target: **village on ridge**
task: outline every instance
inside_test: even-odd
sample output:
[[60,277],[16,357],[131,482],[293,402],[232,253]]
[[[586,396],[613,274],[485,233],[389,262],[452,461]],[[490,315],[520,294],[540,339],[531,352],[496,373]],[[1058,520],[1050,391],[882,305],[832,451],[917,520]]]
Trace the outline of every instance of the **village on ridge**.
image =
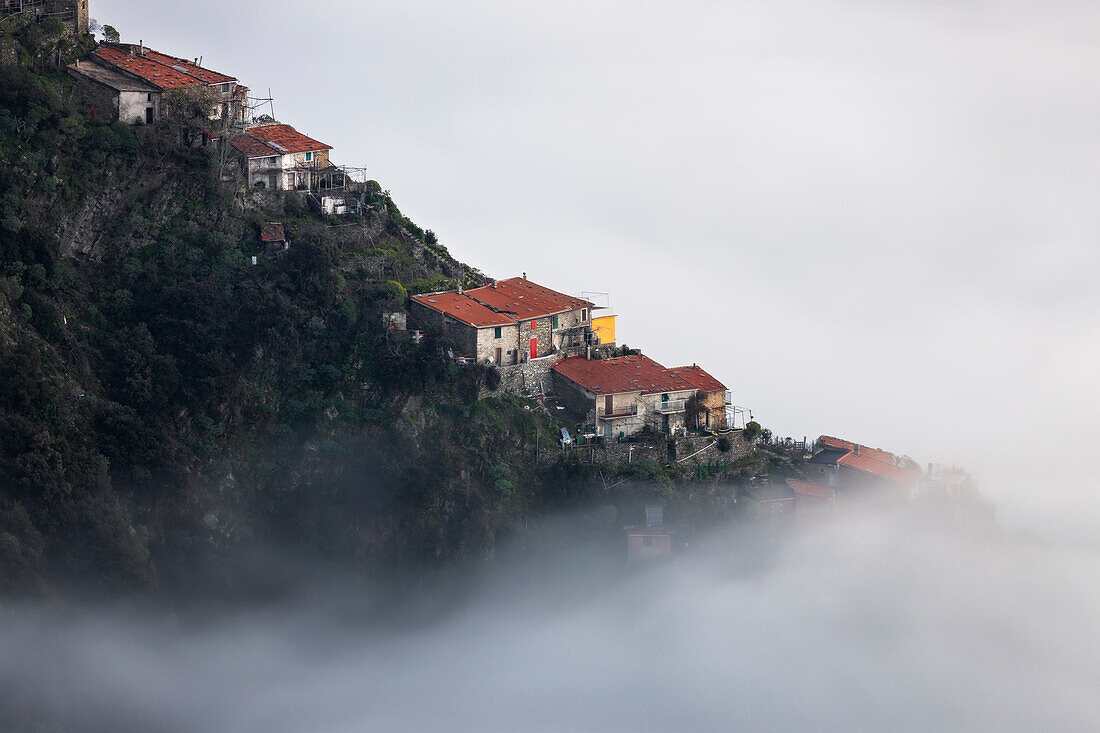
[[[732,404],[730,389],[696,363],[668,368],[637,350],[620,347],[616,340],[616,316],[604,303],[559,292],[530,280],[525,274],[475,287],[411,295],[406,311],[385,314],[385,325],[418,340],[430,331],[445,340],[456,363],[490,365],[499,375],[499,385],[482,389],[482,396],[513,394],[535,397],[572,417],[579,428],[545,450],[581,451],[592,464],[653,460],[705,474],[749,455],[761,437],[746,434],[745,410]],[[199,103],[205,111],[203,125],[182,135],[181,145],[216,146],[235,161],[250,191],[300,195],[318,215],[344,217],[359,214],[365,205],[363,169],[337,165],[331,160],[332,147],[268,115],[254,115],[258,106],[238,78],[203,67],[201,58],[173,57],[146,44],[102,43],[90,56],[68,66],[78,100],[92,115],[136,125],[152,124],[165,118],[182,103]],[[955,524],[965,524],[976,492],[969,475],[958,469],[930,465],[926,468],[892,453],[826,435],[811,443],[788,441],[787,447],[805,455],[806,478],[755,482],[745,496],[756,513],[776,521],[843,512],[873,511],[876,504],[903,501],[931,507]],[[667,554],[672,544],[659,507],[647,507],[644,523],[627,529],[631,556]],[[87,0],[41,0],[24,5],[63,19],[76,34],[89,32]],[[274,259],[291,246],[281,221],[264,224],[253,261]]]

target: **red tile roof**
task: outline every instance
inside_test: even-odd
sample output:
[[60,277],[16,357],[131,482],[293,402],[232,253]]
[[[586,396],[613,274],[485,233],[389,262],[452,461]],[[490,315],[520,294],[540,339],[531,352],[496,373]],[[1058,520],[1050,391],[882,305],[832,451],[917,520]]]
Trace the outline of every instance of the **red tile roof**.
[[[513,278],[488,286],[484,286],[460,293],[453,292],[419,296],[414,299],[426,306],[455,317],[469,325],[479,327],[510,325],[567,311],[593,307],[591,302],[555,291],[522,278]],[[456,312],[471,313],[470,318],[457,318]],[[444,308],[439,307],[445,300],[448,307]],[[256,127],[248,131],[254,132]]]
[[516,321],[508,315],[496,312],[469,297],[464,293],[450,292],[413,296],[413,300],[431,309],[444,314],[473,327],[479,328],[508,325],[513,325]]
[[107,64],[123,70],[151,83],[162,90],[199,86],[204,82],[183,70],[179,70],[139,55],[132,55],[115,47],[101,46],[92,53],[95,58]]
[[164,54],[147,48],[144,57],[182,71],[208,84],[216,84],[236,81],[236,78],[199,66],[193,62]]
[[687,374],[682,370],[669,370],[646,356],[638,355],[598,360],[589,360],[582,356],[566,358],[554,364],[551,369],[596,395],[637,392],[648,394],[699,390],[706,391],[725,390],[723,386],[699,368],[687,368]]
[[837,460],[838,464],[873,475],[892,482],[906,484],[914,482],[922,476],[921,472],[897,465],[898,458],[892,453],[830,436],[821,436],[818,440],[818,444],[849,451]]
[[263,225],[261,229],[261,242],[275,242],[286,241],[284,225],[278,222],[271,222]]
[[532,319],[584,308],[591,308],[593,303],[578,297],[567,295],[542,286],[523,278],[512,278],[467,291],[469,296],[497,310],[515,315],[518,320]]
[[819,499],[829,499],[835,497],[835,489],[823,485],[811,483],[795,479],[786,479],[787,483],[797,496],[802,496],[811,497]]
[[332,147],[298,132],[291,126],[283,124],[268,124],[248,128],[246,133],[270,145],[283,154],[313,152],[332,149]]
[[838,464],[874,475],[892,482],[905,484],[914,482],[920,478],[921,473],[878,459],[862,452],[858,455],[852,451],[838,460]]
[[696,365],[688,367],[680,367],[669,370],[676,374],[697,389],[704,392],[725,391],[725,386],[711,375]]
[[230,140],[230,144],[240,152],[251,158],[260,157],[273,157],[281,155],[280,153],[263,142],[247,134],[233,136]]
[[849,451],[856,451],[857,444],[860,449],[860,453],[872,456],[877,460],[893,463],[896,461],[896,456],[892,453],[879,449],[873,448],[831,436],[823,436],[818,437],[818,445],[824,445]]

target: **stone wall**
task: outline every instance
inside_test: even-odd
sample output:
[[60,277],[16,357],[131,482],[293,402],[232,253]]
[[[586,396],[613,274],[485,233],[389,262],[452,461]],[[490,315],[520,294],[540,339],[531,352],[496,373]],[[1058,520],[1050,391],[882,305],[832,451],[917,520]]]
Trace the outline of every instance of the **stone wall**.
[[580,460],[605,465],[617,465],[647,460],[681,469],[694,471],[696,466],[717,463],[731,463],[750,454],[754,447],[737,432],[725,436],[730,440],[730,450],[723,452],[718,449],[719,438],[712,435],[681,437],[669,440],[663,436],[656,436],[632,443],[628,442],[605,441],[596,445],[580,445],[573,449]]
[[581,424],[594,424],[595,418],[595,398],[585,390],[557,372],[552,372],[552,382],[555,395],[560,405],[564,406],[575,419]]
[[72,93],[74,101],[81,110],[87,112],[94,109],[99,117],[117,121],[119,112],[118,108],[119,94],[101,84],[95,83],[82,77],[74,71],[68,71],[69,76],[73,78]]
[[478,361],[482,362],[490,358],[496,359],[496,348],[501,349],[501,358],[499,365],[514,365],[527,356],[526,352],[520,350],[518,344],[519,326],[514,324],[499,326],[501,337],[496,337],[496,327],[479,328],[477,334],[476,353]]
[[556,392],[554,387],[551,366],[562,358],[562,354],[557,353],[549,356],[521,363],[516,365],[500,367],[501,381],[497,390],[490,392],[484,390],[481,396],[494,396],[504,393],[531,395],[539,393],[540,385],[548,393]]

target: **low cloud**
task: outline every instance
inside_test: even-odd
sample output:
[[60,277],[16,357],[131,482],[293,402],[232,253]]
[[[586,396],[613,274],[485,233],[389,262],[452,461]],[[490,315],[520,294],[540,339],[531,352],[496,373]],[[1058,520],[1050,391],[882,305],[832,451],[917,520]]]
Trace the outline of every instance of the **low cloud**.
[[959,538],[878,520],[835,524],[786,536],[737,529],[694,544],[689,553],[662,565],[633,569],[564,540],[557,549],[521,562],[498,562],[474,593],[442,616],[415,622],[363,621],[355,611],[373,600],[329,587],[312,589],[292,604],[176,622],[148,612],[117,609],[68,613],[29,607],[8,608],[0,641],[0,696],[9,729],[42,722],[62,731],[337,731],[886,730],[1100,730],[1100,634],[1095,621],[1100,615],[1100,553],[1094,548],[1061,549],[1024,540]]

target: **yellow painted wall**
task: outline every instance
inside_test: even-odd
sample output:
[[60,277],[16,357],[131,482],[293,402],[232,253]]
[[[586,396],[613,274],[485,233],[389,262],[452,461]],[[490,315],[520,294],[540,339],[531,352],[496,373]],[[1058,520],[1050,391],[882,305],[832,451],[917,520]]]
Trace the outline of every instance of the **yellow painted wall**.
[[601,344],[608,344],[616,342],[616,315],[607,315],[599,317],[593,317],[591,323],[592,330],[598,337]]

